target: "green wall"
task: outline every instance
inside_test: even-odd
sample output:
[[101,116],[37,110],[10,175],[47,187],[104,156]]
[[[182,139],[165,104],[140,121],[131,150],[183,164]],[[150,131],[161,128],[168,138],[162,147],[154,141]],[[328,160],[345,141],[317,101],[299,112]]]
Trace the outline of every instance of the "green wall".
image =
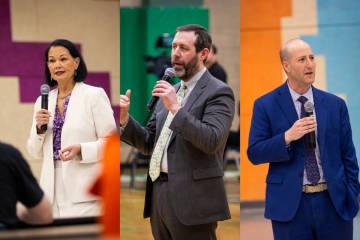
[[146,73],[144,55],[157,55],[161,52],[155,48],[155,42],[158,36],[164,33],[174,34],[177,26],[194,23],[200,24],[209,29],[209,16],[208,9],[200,7],[146,7],[148,8],[139,7],[137,8],[120,8],[120,88],[121,94],[125,93],[126,89],[132,89],[131,105],[130,112],[133,117],[143,124],[145,124],[150,114],[146,110],[146,106],[147,102],[151,96],[151,91],[157,79],[154,75]]

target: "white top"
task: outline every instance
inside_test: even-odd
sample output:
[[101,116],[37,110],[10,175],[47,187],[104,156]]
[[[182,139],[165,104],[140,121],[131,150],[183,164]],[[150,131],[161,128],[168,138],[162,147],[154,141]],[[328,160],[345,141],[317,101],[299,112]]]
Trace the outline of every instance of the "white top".
[[[71,197],[70,201],[74,203],[92,201],[98,198],[89,194],[89,187],[97,176],[100,165],[99,162],[102,158],[101,149],[103,143],[109,132],[116,129],[116,126],[110,102],[105,92],[102,88],[95,87],[82,83],[76,83],[71,95],[61,135],[61,144],[62,148],[75,144],[81,144],[81,156],[76,156],[76,158],[62,163],[62,173],[64,180],[64,185],[67,195]],[[49,93],[49,100],[48,110],[52,114],[50,118],[47,131],[43,134],[36,134],[36,125],[35,114],[41,107],[41,95],[37,100],[34,107],[33,123],[32,124],[27,144],[29,153],[35,158],[43,160],[41,173],[40,184],[45,193],[53,203],[54,191],[54,173],[53,146],[53,123],[58,91],[55,89]],[[78,216],[80,215],[74,212],[74,215]]]

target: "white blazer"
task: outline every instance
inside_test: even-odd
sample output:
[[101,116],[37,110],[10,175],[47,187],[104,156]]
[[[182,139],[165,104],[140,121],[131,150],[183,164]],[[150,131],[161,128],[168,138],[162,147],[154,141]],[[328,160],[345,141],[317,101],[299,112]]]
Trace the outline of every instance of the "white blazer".
[[[105,92],[102,88],[95,87],[82,83],[76,83],[73,90],[70,98],[62,131],[61,138],[61,148],[76,144],[81,144],[81,155],[75,159],[62,162],[62,167],[65,190],[73,203],[92,201],[98,198],[88,193],[89,187],[97,176],[99,169],[99,161],[101,157],[101,146],[104,139],[108,133],[116,128],[116,126],[110,102]],[[27,145],[28,151],[34,158],[43,159],[40,182],[41,187],[52,203],[54,198],[54,171],[53,148],[53,123],[57,98],[58,90],[55,89],[49,92],[48,109],[51,114],[47,130],[44,134],[37,135],[36,130],[36,125],[35,114],[41,107],[41,97],[37,98],[34,109],[33,121]]]

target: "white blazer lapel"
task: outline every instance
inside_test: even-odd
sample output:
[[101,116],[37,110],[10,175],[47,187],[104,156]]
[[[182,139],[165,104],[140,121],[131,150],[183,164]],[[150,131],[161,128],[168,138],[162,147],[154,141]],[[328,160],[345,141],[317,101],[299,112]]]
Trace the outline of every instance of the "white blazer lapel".
[[[65,118],[65,122],[64,124],[70,120],[68,119],[73,119],[73,117],[71,116],[73,113],[73,108],[77,108],[73,105],[75,105],[79,103],[79,98],[81,98],[81,87],[83,83],[76,83],[72,91],[70,99],[68,105]],[[80,113],[75,113],[78,114]]]

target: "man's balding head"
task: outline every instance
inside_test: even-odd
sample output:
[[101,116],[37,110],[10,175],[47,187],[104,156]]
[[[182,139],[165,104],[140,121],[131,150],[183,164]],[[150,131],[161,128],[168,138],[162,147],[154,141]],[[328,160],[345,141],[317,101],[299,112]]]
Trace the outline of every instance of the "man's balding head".
[[280,51],[280,56],[282,65],[284,70],[287,75],[289,84],[292,89],[299,93],[305,92],[311,85],[315,80],[315,73],[316,67],[315,58],[312,50],[309,44],[304,41],[300,39],[294,39],[287,41]]
[[302,47],[306,47],[311,48],[309,44],[304,41],[300,39],[296,38],[297,39],[292,39],[286,42],[282,48],[280,50],[280,59],[282,64],[284,62],[282,61],[288,60],[292,57],[292,53],[294,49],[297,49]]

